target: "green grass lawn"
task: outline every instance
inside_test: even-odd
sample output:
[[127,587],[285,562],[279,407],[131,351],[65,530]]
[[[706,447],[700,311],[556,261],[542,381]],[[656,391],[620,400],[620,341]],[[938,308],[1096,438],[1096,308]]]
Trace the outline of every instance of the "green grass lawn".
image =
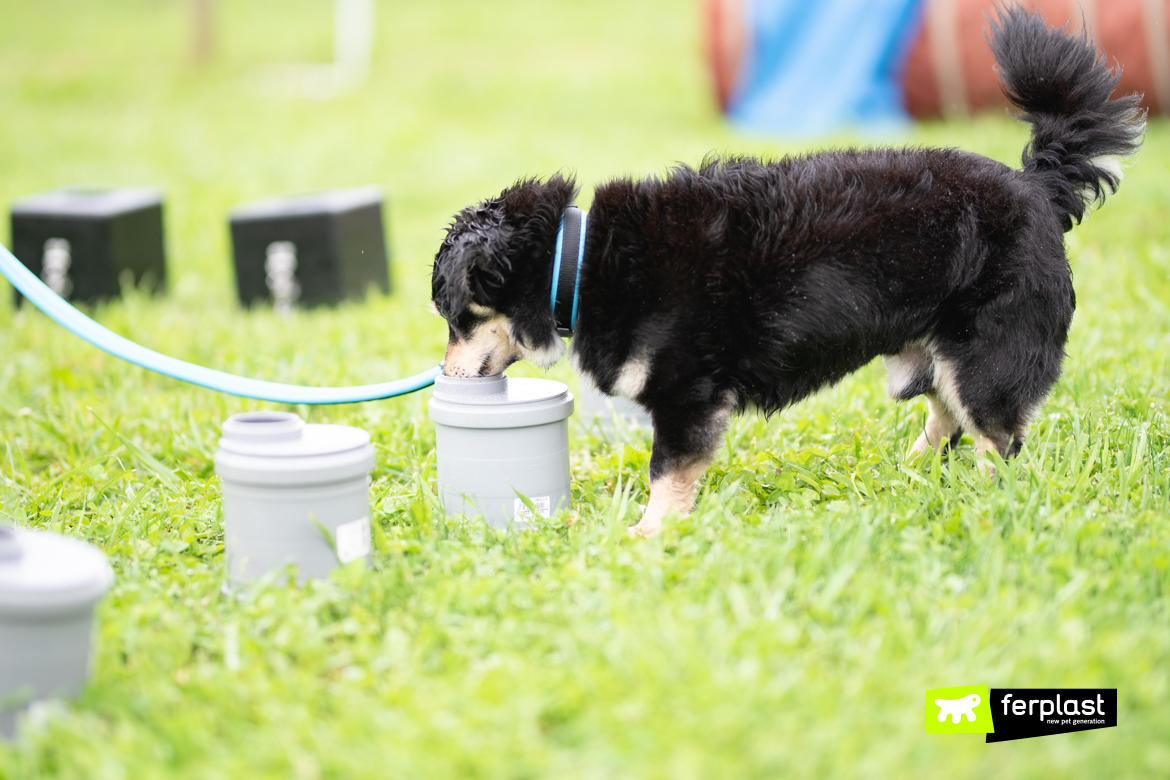
[[[274,580],[238,600],[220,595],[224,574],[219,492],[211,461],[222,419],[261,406],[154,376],[95,351],[34,311],[16,313],[0,284],[0,518],[89,540],[111,556],[118,582],[101,606],[94,679],[79,701],[40,714],[16,743],[0,748],[0,777],[335,777],[811,777],[1170,777],[1170,372],[1170,126],[1157,120],[1119,195],[1068,237],[1079,302],[1065,375],[1033,428],[1023,455],[990,479],[977,473],[969,442],[950,460],[910,464],[902,458],[924,421],[925,404],[890,402],[877,364],[769,421],[749,415],[734,422],[693,514],[650,541],[624,535],[645,497],[648,439],[610,442],[572,420],[573,509],[532,532],[503,535],[436,511],[433,440],[424,393],[379,403],[298,411],[307,418],[363,426],[377,442],[373,565],[301,587]],[[444,350],[445,324],[427,313],[429,263],[452,212],[524,175],[576,170],[587,208],[593,183],[698,160],[711,150],[775,155],[804,148],[735,134],[714,113],[702,61],[696,2],[382,2],[373,79],[358,92],[326,103],[258,95],[252,73],[263,63],[328,60],[332,47],[328,0],[217,2],[217,56],[204,67],[191,62],[187,4],[176,0],[0,0],[0,210],[18,196],[69,183],[157,185],[165,189],[171,292],[159,300],[135,294],[95,311],[101,322],[148,347],[205,365],[278,381],[333,385],[386,381],[433,366]],[[386,187],[395,294],[285,319],[235,305],[225,213],[235,203],[272,194],[371,183]],[[992,745],[976,735],[927,735],[923,728],[923,690],[978,682],[998,687],[1117,687],[1119,728]],[[1016,164],[1027,129],[1000,117],[922,126],[891,142],[956,145]],[[162,477],[102,422],[166,465]],[[549,375],[575,385],[564,364]]]

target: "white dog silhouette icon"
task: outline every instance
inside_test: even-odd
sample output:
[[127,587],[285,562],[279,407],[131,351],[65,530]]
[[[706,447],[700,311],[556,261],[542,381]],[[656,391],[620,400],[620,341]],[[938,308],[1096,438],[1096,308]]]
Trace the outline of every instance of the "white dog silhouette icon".
[[971,694],[957,699],[944,699],[938,698],[933,701],[941,709],[937,717],[939,722],[944,722],[949,714],[954,724],[959,724],[964,715],[973,723],[976,719],[973,709],[981,703],[981,697],[977,694]]

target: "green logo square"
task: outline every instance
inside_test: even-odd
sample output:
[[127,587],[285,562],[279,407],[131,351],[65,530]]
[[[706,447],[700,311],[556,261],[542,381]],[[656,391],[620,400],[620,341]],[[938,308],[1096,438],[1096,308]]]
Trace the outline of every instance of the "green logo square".
[[969,685],[964,686],[934,689],[927,689],[925,701],[925,724],[927,733],[994,733],[994,727],[991,713],[989,689],[987,685]]

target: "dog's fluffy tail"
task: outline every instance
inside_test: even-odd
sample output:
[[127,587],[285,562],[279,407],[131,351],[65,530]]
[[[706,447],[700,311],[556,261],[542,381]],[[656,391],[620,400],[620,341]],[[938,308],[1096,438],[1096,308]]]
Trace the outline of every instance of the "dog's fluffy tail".
[[1116,191],[1122,178],[1121,160],[1139,151],[1145,127],[1145,113],[1139,108],[1140,94],[1109,100],[1120,78],[1120,69],[1111,69],[1088,35],[1072,36],[1063,28],[1050,28],[1039,13],[1030,13],[1018,7],[997,8],[998,19],[991,20],[989,40],[1004,93],[1032,126],[1032,140],[1023,152],[1023,169],[1039,179],[1067,231],[1083,218],[1086,209]]

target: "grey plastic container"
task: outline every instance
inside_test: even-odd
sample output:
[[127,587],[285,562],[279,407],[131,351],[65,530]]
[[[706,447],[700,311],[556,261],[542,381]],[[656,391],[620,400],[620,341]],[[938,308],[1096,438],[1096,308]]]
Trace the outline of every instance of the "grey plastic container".
[[505,375],[479,378],[454,378],[438,375],[428,412],[436,427],[436,445],[439,492],[446,513],[482,516],[493,528],[505,528],[514,522],[522,528],[533,513],[518,496],[526,496],[541,515],[548,516],[559,509],[571,507],[567,419],[574,410],[574,397],[563,383],[543,379],[509,378]]
[[53,533],[32,531],[6,526],[0,527],[0,736],[13,737],[17,715],[30,703],[47,698],[77,696],[89,677],[95,606],[113,583],[114,574],[104,554],[90,544]]
[[369,433],[357,428],[337,425],[307,424],[296,414],[285,412],[253,412],[234,415],[225,421],[215,460],[216,471],[222,482],[225,547],[228,581],[235,584],[246,583],[291,563],[296,565],[299,579],[325,577],[339,564],[370,556],[370,472],[375,461]]

